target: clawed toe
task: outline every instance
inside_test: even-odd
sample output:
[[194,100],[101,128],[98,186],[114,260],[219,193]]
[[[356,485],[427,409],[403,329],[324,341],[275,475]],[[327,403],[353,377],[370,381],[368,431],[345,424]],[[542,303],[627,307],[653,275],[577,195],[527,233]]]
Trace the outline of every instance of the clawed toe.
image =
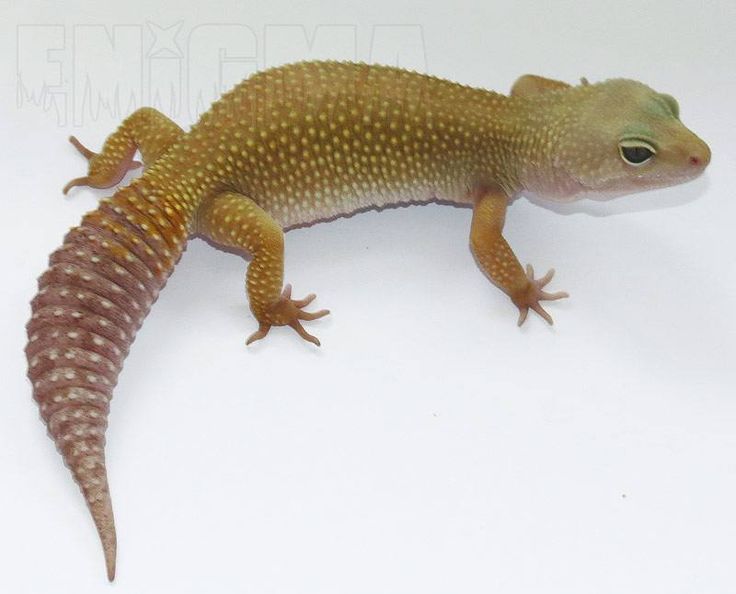
[[329,310],[324,309],[316,312],[309,312],[299,311],[297,315],[298,319],[306,321],[312,321],[323,317],[329,314]]
[[296,331],[298,335],[302,337],[305,340],[316,345],[317,346],[321,346],[319,339],[314,336],[310,334],[306,331],[298,320],[295,320],[287,324],[291,327]]
[[530,309],[534,311],[542,317],[549,325],[553,325],[554,321],[550,314],[537,302],[526,305],[521,305],[519,306],[520,313],[517,324],[518,326],[522,326],[526,320]]
[[554,322],[550,314],[545,310],[543,308],[539,303],[535,303],[529,307],[542,317],[548,324],[553,325]]
[[549,301],[560,300],[558,299],[568,298],[570,294],[566,293],[568,292],[562,291],[551,293],[540,291],[541,299]]
[[312,302],[316,298],[316,294],[309,294],[304,298],[300,300],[292,300],[292,302],[295,306],[300,308],[306,306]]
[[271,328],[271,324],[265,324],[261,323],[257,331],[253,333],[248,337],[246,341],[246,345],[249,345],[254,342],[265,338]]
[[551,281],[554,276],[555,272],[554,268],[550,269],[544,276],[539,279],[535,280],[534,275],[534,270],[532,264],[527,264],[526,269],[527,278],[528,278],[530,282],[534,282],[540,289],[547,285]]
[[89,185],[90,181],[89,177],[85,176],[83,177],[75,178],[68,182],[64,187],[62,191],[65,196],[72,187]]
[[98,154],[91,150],[86,147],[74,136],[70,136],[69,141],[78,151],[81,154],[88,160],[92,158]]

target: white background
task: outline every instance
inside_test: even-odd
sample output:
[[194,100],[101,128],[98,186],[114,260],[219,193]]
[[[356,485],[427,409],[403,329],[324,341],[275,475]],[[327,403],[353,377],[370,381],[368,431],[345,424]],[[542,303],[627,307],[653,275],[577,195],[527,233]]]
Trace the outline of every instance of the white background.
[[[0,442],[0,593],[168,592],[389,594],[478,593],[732,593],[736,591],[736,394],[734,390],[736,163],[736,11],[733,1],[435,2],[360,1],[339,5],[216,1],[179,3],[70,1],[61,3],[0,1],[2,222],[0,253],[2,300]],[[518,75],[530,72],[571,81],[621,76],[638,79],[679,98],[683,120],[710,144],[714,157],[705,177],[686,186],[599,203],[554,207],[518,200],[509,211],[506,235],[522,261],[559,270],[551,288],[569,290],[572,299],[548,306],[557,323],[550,329],[535,315],[519,330],[513,305],[477,270],[467,247],[471,211],[433,205],[366,214],[287,234],[286,276],[299,296],[313,290],[334,315],[308,326],[324,343],[318,350],[282,328],[248,349],[243,340],[256,327],[243,293],[244,259],[194,240],[142,328],[116,390],[108,432],[108,463],[119,536],[118,579],[108,587],[97,537],[83,502],[40,422],[25,373],[25,327],[37,277],[65,233],[105,192],[77,190],[64,200],[59,189],[86,166],[65,139],[71,132],[96,148],[129,109],[75,120],[17,97],[19,68],[33,89],[45,80],[68,101],[66,114],[78,108],[70,90],[88,70],[95,89],[108,94],[148,68],[152,23],[163,29],[178,22],[187,87],[207,90],[229,37],[208,30],[191,45],[186,37],[199,25],[235,22],[253,30],[256,66],[312,57],[375,59],[397,54],[403,63],[464,83],[506,91]],[[142,55],[118,55],[114,64],[79,25],[122,25],[144,30]],[[59,25],[66,39],[61,57],[48,54],[48,29],[19,40],[18,25]],[[353,26],[357,41],[323,30],[310,50],[299,32],[334,24]],[[382,38],[375,25],[414,25]],[[173,116],[186,127],[194,118],[183,109]],[[226,77],[253,64],[234,60]],[[61,71],[43,65],[58,57]]]

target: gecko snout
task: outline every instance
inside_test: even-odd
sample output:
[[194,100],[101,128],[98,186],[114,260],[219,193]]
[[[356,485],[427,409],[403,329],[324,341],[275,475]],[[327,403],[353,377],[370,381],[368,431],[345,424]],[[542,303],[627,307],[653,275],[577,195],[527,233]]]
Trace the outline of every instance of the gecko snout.
[[711,153],[710,149],[706,143],[698,139],[699,140],[698,144],[689,151],[688,161],[691,166],[700,168],[701,169],[705,169],[709,163],[711,158]]

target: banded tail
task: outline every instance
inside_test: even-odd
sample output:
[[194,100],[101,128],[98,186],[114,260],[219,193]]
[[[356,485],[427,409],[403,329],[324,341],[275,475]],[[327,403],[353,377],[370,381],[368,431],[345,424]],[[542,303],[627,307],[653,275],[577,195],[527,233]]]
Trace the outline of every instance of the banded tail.
[[84,496],[100,537],[105,557],[108,579],[114,580],[116,559],[116,535],[105,461],[105,432],[112,393],[125,358],[139,328],[183,250],[196,201],[190,194],[184,201],[181,193],[163,191],[161,180],[152,185],[153,170],[100,204],[66,235],[63,245],[50,256],[49,267],[38,280],[39,290],[32,302],[32,316],[27,325],[28,339],[26,350],[34,397],[51,436]]

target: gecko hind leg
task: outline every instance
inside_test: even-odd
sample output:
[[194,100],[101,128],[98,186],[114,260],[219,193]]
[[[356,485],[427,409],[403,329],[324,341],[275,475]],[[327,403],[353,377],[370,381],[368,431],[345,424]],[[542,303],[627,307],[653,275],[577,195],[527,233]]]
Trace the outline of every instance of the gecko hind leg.
[[[182,137],[185,131],[163,114],[152,108],[145,107],[137,110],[122,122],[116,131],[108,136],[101,151],[97,153],[87,148],[73,135],[68,140],[88,161],[88,175],[71,180],[62,190],[65,195],[74,186],[88,186],[99,189],[113,186],[120,182],[127,172],[152,163]],[[138,150],[142,153],[143,163],[132,159]]]
[[205,201],[198,211],[196,232],[219,244],[246,251],[253,256],[246,275],[246,288],[251,310],[259,323],[259,329],[248,337],[246,344],[250,344],[265,337],[273,326],[290,326],[305,340],[320,347],[320,341],[304,329],[301,322],[315,320],[328,315],[329,311],[306,312],[302,309],[317,297],[311,294],[302,299],[291,299],[291,285],[283,286],[284,240],[282,228],[250,198],[234,192],[225,192]]

